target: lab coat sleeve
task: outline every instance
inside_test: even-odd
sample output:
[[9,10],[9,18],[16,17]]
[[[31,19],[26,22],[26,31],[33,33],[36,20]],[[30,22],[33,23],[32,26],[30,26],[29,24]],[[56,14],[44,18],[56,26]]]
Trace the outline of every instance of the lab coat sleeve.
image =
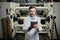
[[27,32],[29,25],[30,25],[27,18],[25,18],[24,21],[23,27],[22,28],[24,32]]
[[38,28],[39,32],[43,30],[42,27],[41,22],[40,24],[41,20],[40,19],[38,20],[39,30]]

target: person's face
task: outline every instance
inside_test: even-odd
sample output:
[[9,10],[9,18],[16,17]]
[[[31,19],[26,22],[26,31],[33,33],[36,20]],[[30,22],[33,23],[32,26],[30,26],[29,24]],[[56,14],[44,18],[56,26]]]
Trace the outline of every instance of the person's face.
[[36,11],[36,9],[35,8],[31,8],[29,11],[30,15],[33,16],[35,15]]

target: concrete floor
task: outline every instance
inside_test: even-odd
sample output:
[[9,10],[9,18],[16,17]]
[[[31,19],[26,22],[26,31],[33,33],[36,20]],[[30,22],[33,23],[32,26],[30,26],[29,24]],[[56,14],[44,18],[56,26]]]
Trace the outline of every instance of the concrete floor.
[[[11,40],[24,40],[25,37],[23,36],[26,34],[18,33],[20,34],[16,34],[14,39],[8,39]],[[46,35],[48,34],[39,34],[40,36],[39,35],[40,40],[50,40],[48,36]],[[54,39],[52,40],[56,40],[58,39]],[[4,40],[2,39],[0,39],[0,40]]]
[[[24,38],[24,34],[16,34],[15,39],[16,40],[24,40],[25,36]],[[38,37],[41,39],[39,40],[50,40],[48,36],[46,35],[48,34],[38,34],[42,36]],[[58,39],[54,39],[52,40],[56,40]]]

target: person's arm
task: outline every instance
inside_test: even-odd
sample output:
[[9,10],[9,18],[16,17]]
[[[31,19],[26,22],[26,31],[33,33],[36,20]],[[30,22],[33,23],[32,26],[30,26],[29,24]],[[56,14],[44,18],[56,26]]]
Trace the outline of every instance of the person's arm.
[[27,18],[24,19],[23,27],[22,28],[24,32],[27,32],[30,25],[30,24]]

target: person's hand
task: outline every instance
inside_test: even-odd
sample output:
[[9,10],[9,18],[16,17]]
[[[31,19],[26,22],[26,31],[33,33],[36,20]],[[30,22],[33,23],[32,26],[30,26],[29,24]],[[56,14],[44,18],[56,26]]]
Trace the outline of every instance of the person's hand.
[[38,24],[34,24],[33,26],[36,30],[37,29],[39,28],[38,25]]

